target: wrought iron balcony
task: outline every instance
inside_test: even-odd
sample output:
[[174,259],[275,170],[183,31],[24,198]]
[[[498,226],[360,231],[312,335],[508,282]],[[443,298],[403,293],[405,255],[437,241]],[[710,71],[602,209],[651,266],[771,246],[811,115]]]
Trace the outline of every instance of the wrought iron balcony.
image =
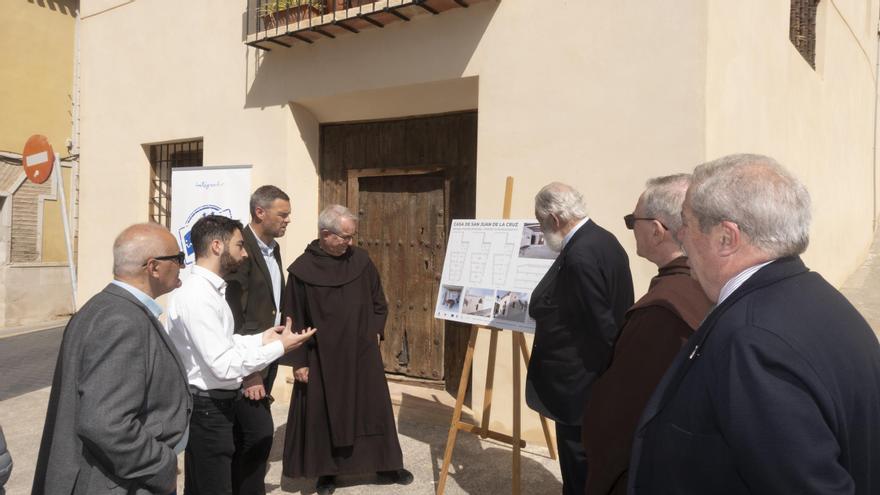
[[289,47],[297,43],[313,43],[322,39],[332,39],[341,35],[356,34],[366,29],[381,28],[393,22],[408,22],[421,15],[438,15],[451,9],[467,8],[472,4],[488,0],[249,0],[246,15],[246,44],[262,50],[270,50],[274,47]]

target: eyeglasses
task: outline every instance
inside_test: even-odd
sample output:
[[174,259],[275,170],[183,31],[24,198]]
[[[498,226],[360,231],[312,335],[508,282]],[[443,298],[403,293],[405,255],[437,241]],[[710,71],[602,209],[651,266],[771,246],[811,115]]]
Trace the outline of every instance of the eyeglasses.
[[354,236],[358,234],[356,232],[350,235],[343,235],[331,230],[327,229],[327,231],[346,242],[348,242],[352,241],[354,237]]
[[665,230],[669,230],[662,221],[655,218],[639,217],[635,217],[634,214],[629,214],[624,216],[624,221],[627,229],[634,230],[635,222],[639,220],[650,221],[657,221]]
[[[179,252],[179,253],[172,255],[152,257],[150,259],[158,261],[176,261],[179,267],[185,267],[185,255],[183,252]],[[149,258],[142,266],[147,266],[149,262]]]

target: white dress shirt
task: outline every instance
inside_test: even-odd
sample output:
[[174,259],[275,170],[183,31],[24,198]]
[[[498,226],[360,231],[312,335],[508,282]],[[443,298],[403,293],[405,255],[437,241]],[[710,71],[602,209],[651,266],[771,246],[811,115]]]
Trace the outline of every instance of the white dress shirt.
[[163,312],[162,308],[155,300],[139,289],[119,280],[113,280],[111,283],[119,287],[124,289],[136,298],[149,309],[157,320]]
[[588,216],[580,220],[578,224],[577,224],[564,236],[562,246],[564,248],[577,231],[585,224],[590,220]]
[[281,317],[280,299],[281,295],[282,275],[281,269],[274,255],[274,250],[278,243],[274,239],[270,245],[266,245],[253,231],[249,225],[248,227],[254,235],[258,245],[269,271],[272,285],[274,300],[276,308],[275,319],[274,325],[280,325]]
[[262,334],[244,336],[234,334],[234,322],[232,313],[225,299],[226,282],[218,275],[198,265],[194,265],[190,274],[181,287],[172,293],[168,307],[168,317],[167,330],[186,369],[190,385],[202,390],[220,389],[237,390],[243,378],[263,368],[284,354],[283,345],[279,340],[262,346]]
[[716,306],[719,305],[761,268],[771,263],[776,260],[771,260],[745,269],[727,281],[720,291]]

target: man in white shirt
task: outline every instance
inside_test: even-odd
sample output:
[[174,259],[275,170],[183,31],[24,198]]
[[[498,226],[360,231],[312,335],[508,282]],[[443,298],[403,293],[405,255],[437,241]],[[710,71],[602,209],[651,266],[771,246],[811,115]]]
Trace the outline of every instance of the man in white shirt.
[[261,370],[287,352],[298,347],[316,331],[310,328],[293,334],[289,318],[285,326],[275,326],[255,335],[234,335],[234,318],[225,298],[226,281],[222,278],[232,271],[247,257],[240,222],[222,216],[212,215],[201,219],[192,227],[191,238],[196,255],[196,263],[182,287],[172,294],[169,309],[168,331],[184,364],[193,398],[193,411],[185,457],[185,494],[232,494],[231,465],[234,448],[233,430],[235,401],[240,399],[242,378]]

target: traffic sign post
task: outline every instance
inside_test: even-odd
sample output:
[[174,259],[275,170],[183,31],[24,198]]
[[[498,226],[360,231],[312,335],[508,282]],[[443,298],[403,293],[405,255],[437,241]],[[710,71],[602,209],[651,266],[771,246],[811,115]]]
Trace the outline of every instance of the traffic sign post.
[[25,144],[22,156],[22,164],[27,178],[37,184],[42,184],[49,178],[53,170],[56,170],[56,181],[61,207],[61,213],[64,231],[64,235],[68,260],[71,285],[71,294],[74,313],[77,309],[76,292],[76,273],[73,258],[72,245],[65,193],[59,157],[54,152],[51,145],[46,137],[42,135],[32,135]]
[[26,141],[22,155],[22,163],[27,178],[36,184],[42,184],[48,179],[52,171],[53,166],[57,166],[55,154],[47,138],[42,135],[33,135]]

